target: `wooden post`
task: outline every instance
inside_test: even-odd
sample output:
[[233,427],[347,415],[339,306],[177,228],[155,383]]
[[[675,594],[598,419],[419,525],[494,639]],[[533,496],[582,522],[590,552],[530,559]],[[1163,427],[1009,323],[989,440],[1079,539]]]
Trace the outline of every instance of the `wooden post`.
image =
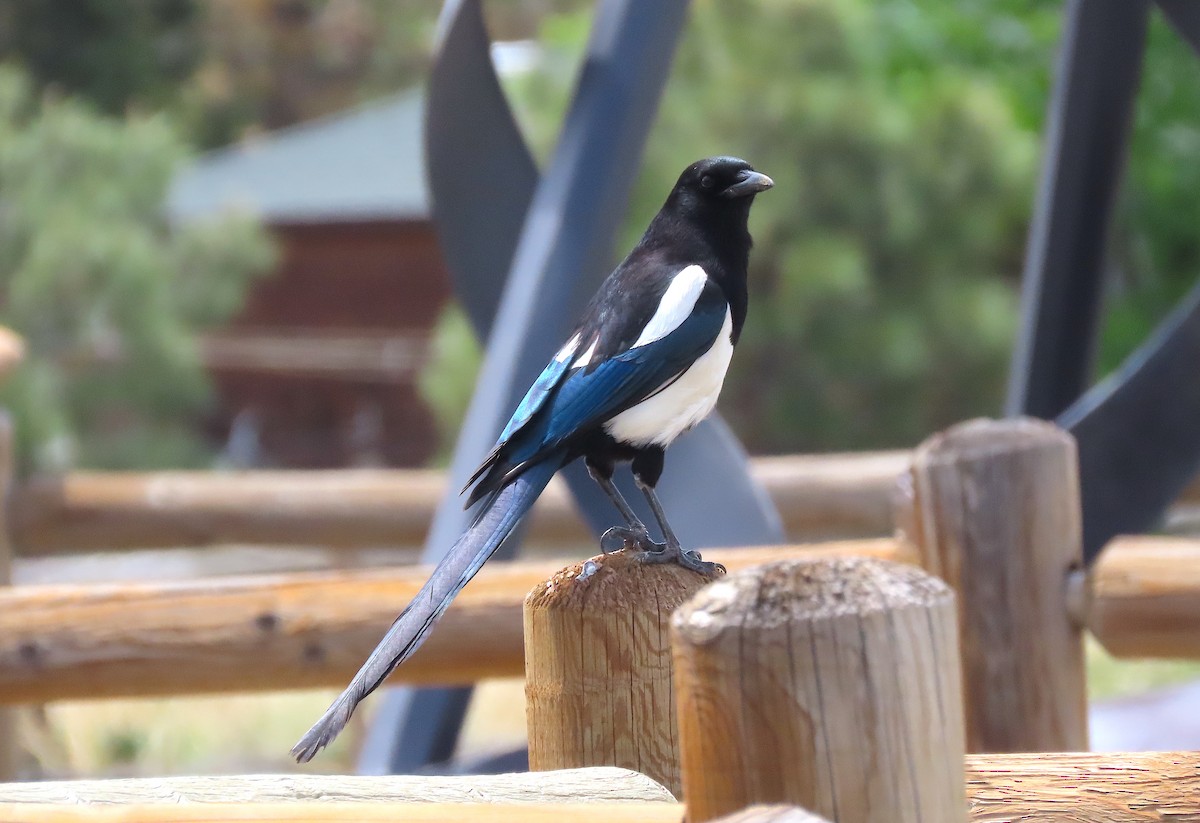
[[[12,581],[13,556],[9,530],[9,499],[14,473],[14,456],[13,429],[11,419],[6,412],[0,411],[0,587],[9,586]],[[0,781],[17,779],[18,766],[17,723],[16,709],[0,707]]]
[[1070,435],[1049,423],[1030,419],[998,421],[978,420],[958,425],[926,441],[915,453],[912,471],[914,515],[908,521],[924,567],[948,582],[958,594],[968,750],[975,752],[1077,751],[1087,750],[1085,665],[1081,629],[1070,617],[1068,575],[1081,566],[1081,521],[1076,448]]
[[966,815],[961,691],[953,592],[940,581],[914,567],[870,559],[841,559],[779,562],[739,571],[705,589],[676,612],[672,625],[683,783],[689,823],[713,820],[754,803],[793,803],[841,823],[962,823]]
[[590,559],[563,570],[532,589],[524,603],[525,666],[530,769],[541,770],[611,765],[634,769],[658,781],[678,796],[680,788],[677,723],[674,708],[668,621],[672,611],[709,582],[708,578],[674,564],[641,564],[625,551]]

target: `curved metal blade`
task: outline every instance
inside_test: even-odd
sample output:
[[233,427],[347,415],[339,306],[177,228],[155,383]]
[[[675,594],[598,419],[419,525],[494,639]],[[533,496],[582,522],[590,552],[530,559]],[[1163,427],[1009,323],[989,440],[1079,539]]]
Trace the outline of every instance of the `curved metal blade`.
[[425,161],[432,204],[432,215],[458,298],[481,341],[488,339],[527,212],[539,182],[539,173],[500,86],[490,55],[490,44],[479,0],[450,0],[442,12],[440,43],[428,84],[425,117]]
[[1089,391],[1057,419],[1058,424],[1071,431],[1078,440],[1083,508],[1085,560],[1090,563],[1110,539],[1119,534],[1143,532],[1152,528],[1200,469],[1200,288],[1199,284],[1118,371]]

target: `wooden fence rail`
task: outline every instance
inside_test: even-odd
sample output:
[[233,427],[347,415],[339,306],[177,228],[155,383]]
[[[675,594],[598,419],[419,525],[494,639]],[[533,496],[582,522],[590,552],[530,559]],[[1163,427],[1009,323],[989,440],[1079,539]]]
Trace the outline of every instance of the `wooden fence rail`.
[[[18,554],[29,556],[84,551],[239,543],[318,545],[339,548],[421,544],[445,487],[444,472],[430,470],[329,470],[295,471],[104,473],[81,472],[32,478],[14,490],[11,529]],[[751,470],[779,506],[788,533],[810,540],[890,534],[892,527],[892,489],[896,478],[907,466],[908,452],[885,452],[829,456],[756,457]],[[561,483],[555,481],[535,507],[528,539],[538,543],[575,544],[591,542]]]
[[[428,575],[423,567],[216,579],[210,581],[156,584],[23,586],[0,592],[0,704],[75,698],[174,694],[343,685]],[[1178,570],[1200,568],[1200,541],[1177,538],[1118,539],[1108,548],[1091,573],[1083,618],[1107,647],[1120,655],[1200,658],[1200,575]],[[552,559],[488,565],[455,602],[423,648],[392,677],[412,683],[468,683],[484,677],[519,675],[523,669],[521,604],[527,592],[566,564]],[[743,549],[706,552],[732,570],[784,557],[855,555],[914,561],[910,546],[886,538],[787,548]],[[1125,619],[1130,615],[1149,615],[1154,619]]]
[[[418,804],[402,800],[414,796],[417,783],[435,783],[433,798],[445,804],[450,779],[482,784],[482,797],[460,790],[459,799],[474,797],[508,809],[534,807],[516,805],[520,781],[543,785],[560,797],[544,796],[545,801],[561,800],[561,789],[581,784],[577,780],[561,783],[555,778],[563,772],[549,772],[540,777],[513,775],[463,778],[327,777],[296,775],[253,777],[174,778],[155,781],[90,781],[38,784],[0,784],[0,819],[7,821],[198,820],[269,820],[326,819],[345,821],[371,819],[360,811],[385,802],[391,816],[381,812],[377,819],[489,820],[453,816],[453,810],[441,809],[441,817],[421,818]],[[1068,820],[1095,823],[1165,823],[1200,819],[1200,752],[1133,753],[967,754],[965,764],[968,821],[980,823],[1014,820],[1041,823]],[[604,820],[602,813],[632,802],[649,814],[637,819],[682,821],[684,809],[651,781],[627,775],[607,793],[614,802],[592,804]],[[581,791],[590,805],[597,794],[592,777]],[[458,803],[459,815],[478,809],[478,804]],[[319,806],[337,813],[332,817],[319,817],[315,811]],[[577,773],[619,772],[615,769],[586,769]],[[239,806],[217,804],[222,797]],[[629,792],[641,793],[642,801],[633,800]],[[255,804],[249,801],[255,791],[261,791]],[[268,806],[277,816],[267,816]]]
[[[344,685],[428,575],[427,568],[233,578],[170,584],[23,586],[0,593],[0,703]],[[400,680],[415,683],[469,683],[488,677],[519,676],[523,673],[522,604],[527,591],[562,567],[562,560],[489,564],[462,593],[419,652],[397,672]],[[793,555],[794,549],[771,549],[712,552],[732,569]],[[896,552],[893,540],[842,543],[808,552]]]
[[[15,487],[10,505],[12,537],[18,555],[29,556],[91,551],[239,543],[322,546],[344,548],[421,544],[445,485],[444,473],[431,470],[333,470],[295,471],[104,473],[75,472],[60,476],[37,476]],[[910,451],[762,457],[751,460],[752,471],[779,508],[789,540],[810,541],[889,535],[893,526],[893,499],[897,477],[908,470]],[[591,541],[560,483],[553,483],[535,509],[528,538],[536,544],[581,544]],[[1182,501],[1200,504],[1199,481],[1184,494]]]

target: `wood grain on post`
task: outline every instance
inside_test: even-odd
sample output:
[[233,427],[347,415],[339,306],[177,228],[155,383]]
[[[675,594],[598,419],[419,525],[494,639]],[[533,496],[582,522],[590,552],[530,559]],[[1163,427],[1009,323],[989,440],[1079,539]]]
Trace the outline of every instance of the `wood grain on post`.
[[1087,750],[1085,671],[1081,629],[1069,614],[1068,574],[1082,564],[1080,501],[1076,449],[1072,436],[1049,423],[1028,419],[999,421],[979,420],[963,423],[929,439],[917,449],[912,466],[915,515],[908,519],[925,568],[946,580],[958,594],[969,751],[995,752]]
[[961,690],[953,593],[944,583],[914,567],[868,559],[777,562],[735,573],[707,588],[677,611],[672,623],[684,795],[691,823],[711,820],[754,803],[793,803],[834,820],[868,823],[960,822],[965,819]]
[[533,588],[524,602],[525,673],[530,769],[539,770],[611,765],[634,769],[658,781],[678,796],[680,789],[678,739],[672,683],[669,619],[673,611],[712,579],[674,564],[643,564],[626,550],[571,565]]

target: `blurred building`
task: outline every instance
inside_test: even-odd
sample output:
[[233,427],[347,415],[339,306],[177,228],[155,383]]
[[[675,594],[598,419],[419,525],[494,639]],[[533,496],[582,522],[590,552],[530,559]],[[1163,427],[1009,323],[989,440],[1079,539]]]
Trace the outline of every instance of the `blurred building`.
[[429,332],[450,296],[449,278],[432,229],[421,152],[422,96],[414,92],[367,105],[350,112],[274,132],[241,145],[206,155],[174,180],[167,205],[172,221],[194,220],[230,207],[242,207],[260,214],[278,243],[280,256],[275,273],[255,283],[244,310],[226,329],[204,340],[204,357],[219,391],[221,405],[213,424],[216,435],[227,439],[227,457],[232,464],[319,467],[358,465],[420,465],[437,446],[433,420],[414,386],[425,353]]

